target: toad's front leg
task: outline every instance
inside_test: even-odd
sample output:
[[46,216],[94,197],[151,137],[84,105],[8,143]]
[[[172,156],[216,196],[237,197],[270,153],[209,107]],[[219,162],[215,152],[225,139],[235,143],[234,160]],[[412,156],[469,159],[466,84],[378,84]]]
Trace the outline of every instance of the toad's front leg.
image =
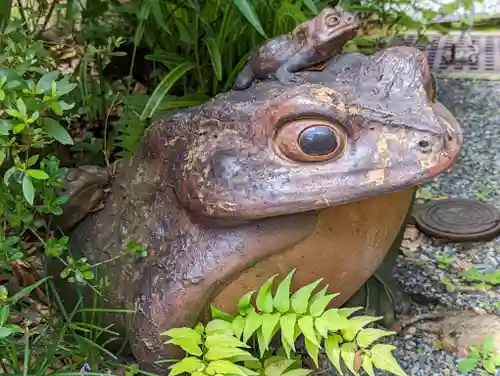
[[303,69],[311,67],[315,65],[313,59],[315,52],[310,50],[301,50],[295,54],[291,57],[277,69],[275,75],[278,80],[282,82],[286,82],[303,83],[305,82],[304,78],[296,74],[298,72]]
[[[231,228],[208,229],[199,227],[189,235],[196,234],[178,243],[179,249],[170,249],[151,258],[141,278],[141,290],[137,299],[137,311],[132,331],[131,345],[133,354],[140,362],[140,367],[149,372],[166,372],[169,364],[155,364],[156,360],[177,359],[183,355],[177,346],[163,344],[168,338],[161,338],[160,333],[176,327],[193,327],[202,316],[208,306],[227,285],[257,263],[296,244],[311,234],[315,228],[318,214],[314,212],[306,212],[299,215],[277,217]],[[181,252],[182,256],[175,259],[173,264],[170,255],[175,252]]]

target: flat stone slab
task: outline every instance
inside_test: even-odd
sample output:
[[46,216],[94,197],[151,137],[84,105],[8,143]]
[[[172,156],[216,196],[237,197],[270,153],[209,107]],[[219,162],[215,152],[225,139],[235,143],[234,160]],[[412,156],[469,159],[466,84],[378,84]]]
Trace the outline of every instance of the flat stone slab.
[[500,76],[500,32],[478,32],[474,31],[470,34],[472,42],[478,47],[477,58],[473,61],[458,62],[448,63],[445,58],[452,44],[456,44],[460,48],[465,47],[464,42],[460,40],[461,32],[454,31],[446,35],[442,35],[436,32],[430,32],[425,34],[429,41],[428,43],[417,43],[417,35],[412,33],[401,35],[394,38],[391,45],[404,45],[413,46],[421,50],[426,53],[431,69],[439,77],[482,79],[491,79],[493,75],[497,80]]
[[419,206],[414,215],[414,220],[421,231],[430,236],[451,241],[459,242],[472,241],[484,241],[493,239],[500,234],[500,212],[495,206],[479,201],[467,199],[455,198],[454,199],[436,200]]

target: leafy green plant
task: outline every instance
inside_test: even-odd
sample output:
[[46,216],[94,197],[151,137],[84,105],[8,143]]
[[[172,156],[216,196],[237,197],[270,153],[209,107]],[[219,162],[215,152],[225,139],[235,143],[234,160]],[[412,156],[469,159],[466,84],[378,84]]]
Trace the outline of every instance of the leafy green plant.
[[473,267],[461,273],[460,276],[462,279],[468,282],[476,282],[485,283],[491,285],[500,285],[500,271],[498,270],[494,272],[490,273],[483,273],[476,268],[477,267]]
[[[301,288],[292,294],[290,290],[291,282],[295,269],[279,284],[274,295],[272,292],[275,275],[268,279],[259,290],[253,303],[252,298],[255,291],[248,292],[239,301],[237,305],[238,315],[230,315],[212,306],[212,320],[205,325],[199,323],[193,328],[175,328],[161,334],[171,338],[166,342],[179,346],[187,353],[186,357],[170,367],[172,376],[185,372],[198,376],[219,374],[223,375],[236,374],[243,376],[264,375],[270,374],[277,375],[300,376],[308,374],[308,370],[292,367],[296,363],[291,357],[296,351],[296,340],[302,336],[308,354],[317,367],[319,352],[323,350],[336,369],[342,373],[341,361],[352,374],[357,374],[360,366],[370,375],[374,375],[374,367],[402,376],[406,375],[392,355],[395,346],[373,342],[396,332],[367,327],[382,318],[362,315],[350,317],[354,313],[363,307],[327,309],[328,304],[339,294],[327,294],[328,284],[319,292],[312,294],[323,279],[316,281]],[[282,348],[281,355],[275,353],[270,345],[273,340],[278,340]],[[257,343],[258,355],[252,354],[250,343]]]
[[455,263],[455,258],[446,253],[443,253],[437,257],[438,265],[439,268],[442,269],[446,270],[450,268],[454,261]]
[[498,353],[493,341],[493,337],[490,333],[485,339],[480,347],[470,347],[469,352],[466,358],[460,361],[457,368],[461,372],[470,372],[481,366],[490,374],[494,374],[500,367],[500,353]]

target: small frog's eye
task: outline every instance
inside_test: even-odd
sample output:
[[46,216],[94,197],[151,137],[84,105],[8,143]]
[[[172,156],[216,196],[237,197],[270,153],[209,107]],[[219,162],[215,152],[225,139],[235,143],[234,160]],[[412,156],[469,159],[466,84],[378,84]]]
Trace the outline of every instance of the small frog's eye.
[[321,119],[305,119],[294,121],[286,124],[280,128],[275,137],[275,144],[281,152],[288,158],[298,162],[319,162],[328,161],[336,158],[344,151],[346,144],[346,133],[341,125],[337,124]]
[[338,16],[334,15],[331,15],[326,18],[326,25],[330,27],[332,27],[338,25],[340,21],[340,19]]

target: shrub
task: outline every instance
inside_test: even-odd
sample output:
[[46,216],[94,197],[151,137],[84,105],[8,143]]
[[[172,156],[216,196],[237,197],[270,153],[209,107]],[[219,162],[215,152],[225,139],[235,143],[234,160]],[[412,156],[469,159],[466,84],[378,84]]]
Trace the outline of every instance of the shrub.
[[[335,368],[342,374],[342,362],[352,374],[357,374],[362,367],[368,375],[374,375],[374,367],[402,376],[406,375],[392,355],[395,346],[381,343],[373,344],[380,338],[396,333],[367,326],[382,318],[371,316],[351,316],[363,307],[327,309],[328,304],[339,294],[327,294],[328,284],[319,292],[312,294],[322,281],[321,279],[302,287],[291,295],[290,287],[294,269],[277,287],[274,297],[272,292],[273,282],[277,275],[271,277],[261,287],[253,304],[252,299],[254,291],[245,294],[238,302],[237,307],[238,314],[232,315],[223,312],[212,306],[212,320],[205,325],[198,323],[193,329],[184,327],[171,329],[161,334],[170,338],[166,343],[177,345],[187,353],[186,357],[172,366],[170,376],[186,372],[195,376],[216,375],[229,375],[254,376],[258,375],[287,376],[306,376],[311,371],[301,368],[297,356],[296,342],[299,337],[303,337],[307,353],[317,368],[319,364],[318,358],[320,351],[324,351]],[[281,348],[278,352],[269,345],[276,339]],[[257,345],[255,349],[250,346],[256,339]]]

